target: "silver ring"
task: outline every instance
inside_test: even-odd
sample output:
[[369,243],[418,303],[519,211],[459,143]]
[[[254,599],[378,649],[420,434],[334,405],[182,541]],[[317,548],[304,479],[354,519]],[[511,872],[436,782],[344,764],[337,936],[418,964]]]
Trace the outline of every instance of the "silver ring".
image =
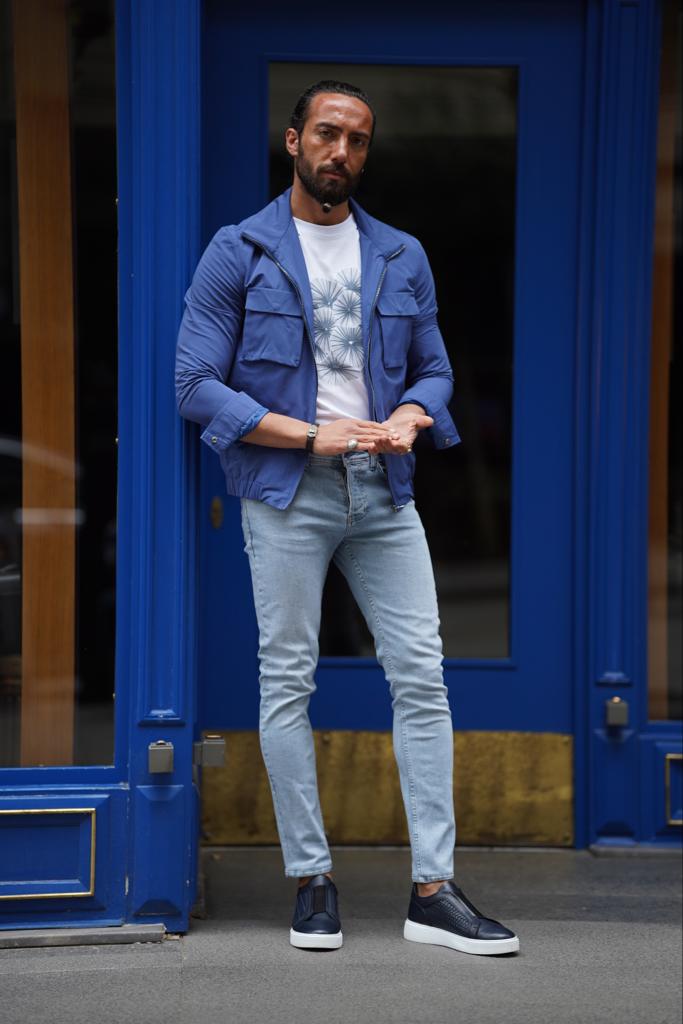
[[353,450],[358,447],[358,440],[355,438],[350,438],[347,442],[347,450]]

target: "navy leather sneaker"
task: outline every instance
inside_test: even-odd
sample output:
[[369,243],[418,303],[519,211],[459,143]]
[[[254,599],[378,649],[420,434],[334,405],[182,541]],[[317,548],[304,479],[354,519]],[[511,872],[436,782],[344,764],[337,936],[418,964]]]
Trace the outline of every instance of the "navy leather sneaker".
[[483,916],[453,881],[448,879],[432,896],[420,897],[417,891],[417,883],[413,883],[407,918],[404,927],[404,938],[418,942],[443,945],[467,953],[487,955],[509,953],[519,950],[519,939],[516,934],[497,921]]
[[342,946],[342,934],[338,908],[338,893],[334,882],[324,874],[314,875],[306,884],[298,887],[296,903],[290,934],[290,942],[294,947],[312,949],[336,949]]

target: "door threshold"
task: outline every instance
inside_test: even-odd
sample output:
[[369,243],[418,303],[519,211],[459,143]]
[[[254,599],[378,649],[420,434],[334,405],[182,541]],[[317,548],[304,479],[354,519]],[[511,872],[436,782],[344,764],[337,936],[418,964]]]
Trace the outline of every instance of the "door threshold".
[[166,929],[164,923],[149,923],[147,924],[126,924],[119,926],[84,928],[43,928],[0,931],[0,948],[12,948],[87,945],[162,941],[166,935]]
[[647,843],[641,843],[630,841],[621,841],[617,842],[599,842],[590,844],[588,848],[591,854],[604,857],[617,856],[652,856],[659,857],[663,856],[680,857],[682,852],[681,845],[672,843],[663,844]]

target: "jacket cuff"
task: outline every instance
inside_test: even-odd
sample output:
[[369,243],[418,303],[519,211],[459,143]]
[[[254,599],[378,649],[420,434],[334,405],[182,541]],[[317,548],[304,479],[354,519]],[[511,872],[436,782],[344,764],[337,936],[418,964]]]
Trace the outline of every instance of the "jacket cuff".
[[224,450],[237,440],[254,429],[269,410],[258,403],[244,392],[236,392],[215,415],[200,435],[201,440],[213,449],[219,452]]
[[415,403],[421,405],[429,416],[435,421],[428,431],[436,448],[441,449],[453,446],[461,441],[455,424],[444,402],[425,395],[422,388],[417,384],[406,390],[400,400],[397,407],[404,404]]
[[428,414],[433,417],[434,421],[432,427],[428,428],[434,444],[436,448],[440,449],[447,448],[459,443],[461,440],[454,422],[446,406],[441,403],[434,411],[428,411]]

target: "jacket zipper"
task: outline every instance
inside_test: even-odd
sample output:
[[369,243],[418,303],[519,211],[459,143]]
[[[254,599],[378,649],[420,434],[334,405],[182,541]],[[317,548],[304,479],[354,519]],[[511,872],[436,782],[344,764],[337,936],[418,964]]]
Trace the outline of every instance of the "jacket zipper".
[[[250,241],[260,249],[273,261],[293,287],[298,297],[300,303],[304,325],[311,349],[316,376],[316,405],[319,379],[317,365],[315,357],[315,346],[311,336],[307,319],[302,295],[297,283],[290,274],[267,247],[257,240],[245,233],[241,236]],[[375,310],[383,282],[388,269],[387,263],[402,252],[405,248],[404,243],[396,251],[385,257],[385,265],[382,271],[370,310],[367,361],[367,370],[372,396],[372,415],[376,421],[376,399],[370,364],[370,358],[373,322]],[[393,507],[395,511],[403,507],[394,505]],[[351,498],[349,489],[349,503]]]
[[316,394],[313,415],[311,422],[315,422],[315,410],[317,403],[317,395],[319,379],[317,365],[315,357],[315,348],[313,340],[311,336],[307,318],[302,294],[297,283],[290,274],[267,247],[249,235],[245,234],[241,236],[250,241],[263,251],[275,264],[289,281],[293,287],[298,297],[300,303],[305,330],[311,349],[316,376]]

